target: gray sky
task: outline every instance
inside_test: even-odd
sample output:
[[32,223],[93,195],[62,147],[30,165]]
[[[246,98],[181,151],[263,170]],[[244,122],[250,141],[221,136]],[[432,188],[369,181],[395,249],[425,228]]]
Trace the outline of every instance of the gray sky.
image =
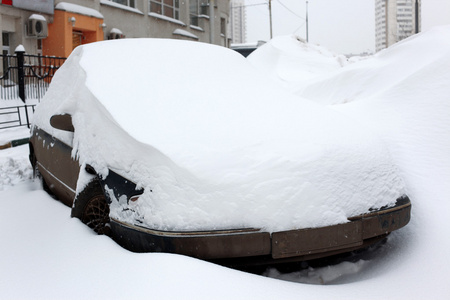
[[[322,45],[337,53],[359,53],[369,51],[373,52],[375,47],[375,0],[308,0],[309,42]],[[273,36],[295,34],[306,38],[306,24],[305,20],[306,10],[306,0],[272,0],[272,12]],[[259,40],[269,40],[270,32],[269,19],[268,0],[245,0],[247,7],[247,43]],[[437,25],[450,24],[450,0],[422,0],[422,31]]]

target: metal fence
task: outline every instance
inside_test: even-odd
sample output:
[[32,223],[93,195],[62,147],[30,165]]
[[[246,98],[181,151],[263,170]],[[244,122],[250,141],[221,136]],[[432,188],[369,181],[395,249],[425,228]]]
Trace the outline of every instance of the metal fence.
[[0,94],[0,99],[5,100],[15,99],[19,98],[25,102],[25,99],[36,99],[40,100],[43,96],[48,88],[50,82],[55,73],[64,62],[66,58],[58,57],[26,54],[22,52],[16,52],[16,55],[9,55],[1,54],[2,73],[0,77],[0,83],[1,87]]
[[16,106],[10,107],[0,108],[0,129],[4,129],[23,126],[28,126],[29,128],[30,122],[30,115],[34,113],[35,107],[37,105],[26,105],[22,106]]
[[[28,125],[29,128],[29,108],[32,107],[30,113],[34,113],[34,105],[25,105],[31,101],[38,103],[43,98],[55,73],[67,58],[60,57],[36,55],[30,55],[20,51],[16,51],[15,55],[0,54],[1,61],[0,76],[0,101],[2,101],[0,112],[0,129]],[[17,106],[12,105],[8,107],[7,101],[20,99],[24,104],[21,109]],[[25,120],[21,114],[20,111],[25,112]],[[1,127],[6,124],[18,124],[16,125],[9,125],[6,127]],[[17,114],[17,118],[12,116]]]

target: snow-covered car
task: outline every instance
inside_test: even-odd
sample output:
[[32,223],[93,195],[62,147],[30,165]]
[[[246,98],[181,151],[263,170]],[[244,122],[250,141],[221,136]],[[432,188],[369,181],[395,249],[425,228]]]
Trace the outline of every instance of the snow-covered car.
[[409,223],[411,204],[404,191],[404,184],[383,143],[370,129],[329,108],[289,94],[268,78],[258,73],[241,55],[223,47],[185,41],[150,39],[127,39],[89,44],[76,48],[55,76],[47,93],[35,112],[30,140],[30,160],[36,171],[43,178],[44,186],[72,209],[72,216],[79,218],[99,233],[106,233],[127,249],[139,252],[170,252],[211,260],[242,258],[266,262],[271,261],[306,260],[361,248],[381,239],[391,232]]

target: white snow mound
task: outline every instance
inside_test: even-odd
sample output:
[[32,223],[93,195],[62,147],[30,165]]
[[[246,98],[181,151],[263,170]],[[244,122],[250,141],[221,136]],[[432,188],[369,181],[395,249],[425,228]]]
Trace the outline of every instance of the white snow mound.
[[310,80],[340,69],[348,64],[347,58],[343,55],[334,53],[322,46],[307,43],[300,38],[293,35],[276,37],[257,49],[247,58],[252,65],[262,72],[271,76],[280,82],[285,88],[295,87],[297,82]]
[[[323,104],[339,104],[366,99],[390,96],[394,93],[401,95],[407,95],[413,91],[424,91],[423,87],[432,87],[436,83],[443,82],[442,77],[447,75],[450,65],[450,39],[440,38],[449,34],[449,26],[441,26],[420,34],[413,36],[379,52],[371,58],[349,65],[340,70],[318,78],[313,84],[307,83],[303,84],[299,83],[294,91],[298,95]],[[433,90],[441,86],[436,86],[431,89],[424,90],[429,97],[438,94]]]

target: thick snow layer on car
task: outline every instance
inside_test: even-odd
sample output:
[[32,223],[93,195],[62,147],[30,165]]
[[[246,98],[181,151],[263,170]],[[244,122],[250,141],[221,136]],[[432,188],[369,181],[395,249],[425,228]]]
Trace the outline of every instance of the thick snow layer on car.
[[[73,154],[82,164],[89,163],[104,177],[110,168],[146,189],[139,201],[129,204],[113,201],[111,216],[133,224],[136,219],[152,228],[167,230],[191,230],[245,227],[256,227],[271,231],[287,229],[322,226],[346,222],[348,217],[364,213],[370,209],[392,204],[405,193],[403,183],[383,142],[366,127],[335,111],[283,91],[267,77],[263,76],[240,55],[226,48],[191,42],[150,39],[132,39],[89,44],[76,49],[56,75],[50,88],[35,114],[35,124],[73,145]],[[48,120],[52,114],[71,113],[76,130],[72,141],[71,136],[50,127]],[[134,53],[125,59],[123,53]],[[122,214],[125,207],[128,214]]]

